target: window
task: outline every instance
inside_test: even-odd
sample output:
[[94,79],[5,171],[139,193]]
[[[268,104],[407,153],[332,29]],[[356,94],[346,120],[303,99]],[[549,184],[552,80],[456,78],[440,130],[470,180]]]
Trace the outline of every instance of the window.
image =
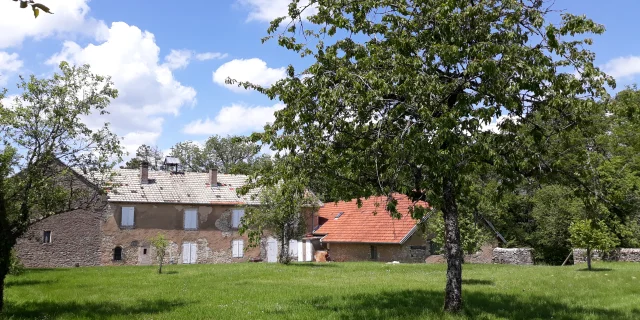
[[345,212],[339,212],[335,217],[334,219],[337,219],[341,217],[344,213]]
[[232,257],[235,258],[242,258],[243,256],[243,240],[233,240],[232,243]]
[[371,247],[370,245],[370,259],[373,260],[377,260],[378,258],[378,256],[377,247],[372,245]]
[[195,209],[186,209],[184,215],[184,229],[187,230],[197,230],[197,210]]
[[44,231],[43,234],[43,243],[51,243],[51,231]]
[[118,247],[115,247],[113,255],[113,260],[116,261],[121,261],[122,259],[122,249],[119,245]]
[[241,219],[244,215],[245,212],[244,209],[235,209],[237,210],[233,210],[232,219],[232,228],[236,228],[237,229],[239,227]]
[[124,227],[128,227],[132,228],[134,225],[134,207],[122,207],[122,213],[121,226]]
[[147,254],[147,250],[145,247],[143,250],[143,255],[146,255]]

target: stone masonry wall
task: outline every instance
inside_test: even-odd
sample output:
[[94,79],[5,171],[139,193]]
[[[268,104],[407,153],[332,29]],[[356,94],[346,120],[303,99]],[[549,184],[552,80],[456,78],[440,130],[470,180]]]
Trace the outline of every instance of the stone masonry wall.
[[[621,248],[605,254],[599,250],[594,250],[592,253],[592,261],[608,261],[631,262],[640,262],[640,248]],[[573,249],[573,254],[574,264],[582,263],[586,263],[586,249],[575,248],[577,249]]]
[[493,263],[502,264],[527,265],[533,265],[534,262],[533,259],[532,249],[528,248],[495,248],[493,251],[493,255],[492,259]]
[[[80,266],[95,266],[100,264],[100,214],[79,210],[55,215],[34,224],[23,237],[19,238],[16,247],[17,254],[21,261],[26,267],[33,268],[67,267]],[[51,231],[51,243],[43,243],[43,237],[44,231]]]
[[387,262],[396,261],[408,263],[415,263],[424,262],[425,258],[430,254],[426,242],[420,233],[416,233],[402,245],[398,244],[352,243],[330,243],[328,247],[329,248],[330,256],[333,261],[343,262],[348,261],[372,261],[371,256],[371,246],[375,246],[377,251],[378,257],[375,261]]
[[[156,263],[156,252],[149,240],[161,232],[171,242],[164,262],[168,264],[183,264],[182,250],[185,242],[195,243],[197,250],[196,264],[215,263],[226,263],[247,261],[251,258],[257,257],[265,258],[261,248],[248,248],[248,237],[239,235],[237,230],[231,228],[231,212],[234,206],[195,206],[171,204],[126,204],[110,203],[104,215],[103,231],[100,254],[101,265],[147,265]],[[198,230],[186,230],[182,229],[184,209],[197,208],[198,216]],[[120,228],[122,206],[134,206],[134,228]],[[245,251],[242,258],[232,258],[232,240],[243,239]],[[114,262],[114,251],[116,247],[122,247],[122,260]]]

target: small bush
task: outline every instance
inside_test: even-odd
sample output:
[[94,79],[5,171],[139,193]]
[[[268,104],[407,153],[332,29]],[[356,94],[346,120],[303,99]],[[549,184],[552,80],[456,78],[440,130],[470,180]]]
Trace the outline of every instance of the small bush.
[[9,274],[14,275],[20,275],[24,273],[25,272],[25,268],[23,264],[20,261],[15,251],[16,250],[12,250],[10,255],[9,268]]

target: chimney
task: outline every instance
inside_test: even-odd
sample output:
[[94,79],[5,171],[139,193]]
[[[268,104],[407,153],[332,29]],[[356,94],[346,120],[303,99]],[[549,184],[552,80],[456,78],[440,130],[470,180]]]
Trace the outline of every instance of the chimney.
[[148,184],[149,178],[148,180],[149,162],[145,161],[144,160],[141,164],[141,175],[140,173],[141,180],[141,184]]
[[209,182],[211,186],[217,186],[218,181],[217,180],[217,168],[213,168],[209,170]]

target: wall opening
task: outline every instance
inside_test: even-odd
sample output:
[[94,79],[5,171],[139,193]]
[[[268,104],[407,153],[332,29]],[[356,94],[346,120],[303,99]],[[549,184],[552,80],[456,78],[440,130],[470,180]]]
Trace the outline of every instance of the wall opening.
[[147,254],[147,250],[145,247],[143,250],[143,254],[146,255]]
[[122,248],[120,246],[116,246],[118,247],[115,247],[113,255],[113,260],[116,261],[121,261],[122,259]]
[[377,247],[372,245],[370,247],[370,259],[373,260],[377,260],[378,258],[378,256]]
[[51,243],[51,231],[44,231],[43,234],[43,243]]

